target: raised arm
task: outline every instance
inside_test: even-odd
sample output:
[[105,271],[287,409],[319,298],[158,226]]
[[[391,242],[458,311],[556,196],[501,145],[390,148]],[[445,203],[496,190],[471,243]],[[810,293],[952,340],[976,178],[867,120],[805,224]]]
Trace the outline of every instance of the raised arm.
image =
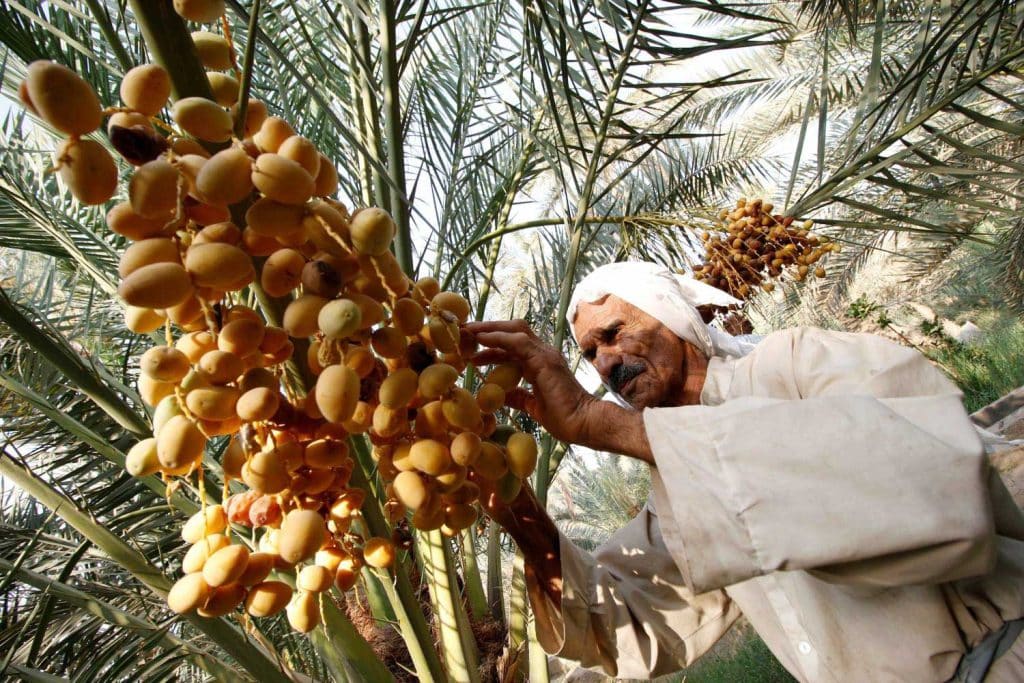
[[529,486],[524,485],[518,497],[510,503],[503,503],[495,491],[495,483],[471,473],[471,477],[481,488],[481,504],[490,517],[500,524],[510,535],[524,554],[524,570],[536,590],[543,593],[548,603],[553,609],[558,610],[561,604],[562,586],[561,556],[558,530],[553,521],[537,500]]
[[476,355],[473,362],[482,365],[515,361],[522,368],[524,377],[532,390],[518,389],[508,394],[506,400],[511,407],[525,411],[558,440],[598,450],[632,456],[649,463],[653,462],[641,413],[599,400],[585,390],[572,374],[560,352],[539,339],[524,320],[469,323],[465,326],[486,349]]
[[538,639],[547,652],[580,662],[585,667],[600,667],[610,676],[646,679],[680,670],[700,657],[728,630],[739,615],[739,610],[722,590],[695,596],[685,588],[681,573],[663,542],[656,514],[648,505],[627,525],[592,554],[585,553],[560,533],[526,487],[512,505],[504,505],[484,487],[487,511],[506,528],[523,551],[528,592],[534,612]]
[[[591,556],[562,536],[527,486],[512,504],[502,504],[487,481],[479,480],[485,510],[507,530],[524,553],[527,586],[536,619],[538,638],[548,653],[579,661],[585,666],[601,666],[608,675],[632,678],[647,678],[676,671],[698,659],[731,625],[740,613],[722,590],[695,596],[685,587],[682,575],[663,542],[655,513],[648,507]],[[480,365],[512,361],[519,363],[533,391],[519,390],[507,395],[510,406],[526,411],[557,439],[599,450],[621,453],[652,462],[641,413],[595,399],[579,385],[558,351],[540,341],[523,321],[473,323],[466,326],[487,349],[474,359]]]

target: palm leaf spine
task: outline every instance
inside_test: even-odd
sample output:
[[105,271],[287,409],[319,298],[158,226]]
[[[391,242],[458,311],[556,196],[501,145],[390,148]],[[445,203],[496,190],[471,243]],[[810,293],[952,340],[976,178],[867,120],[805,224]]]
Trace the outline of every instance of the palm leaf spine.
[[[171,586],[170,580],[137,551],[93,519],[73,502],[58,492],[28,469],[18,464],[5,452],[0,458],[0,473],[43,505],[54,512],[114,561],[161,598],[165,598]],[[287,683],[291,679],[277,665],[265,651],[249,643],[237,629],[224,619],[207,619],[193,614],[182,617],[226,651],[257,680]]]

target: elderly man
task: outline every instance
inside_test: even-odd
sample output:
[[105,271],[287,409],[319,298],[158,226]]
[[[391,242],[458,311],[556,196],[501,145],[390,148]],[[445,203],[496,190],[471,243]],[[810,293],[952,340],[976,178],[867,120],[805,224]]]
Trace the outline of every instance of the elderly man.
[[987,462],[982,441],[965,413],[958,390],[920,354],[875,336],[802,329],[774,332],[749,351],[730,336],[705,326],[695,308],[722,294],[653,264],[625,263],[601,267],[579,284],[568,317],[581,352],[624,405],[596,400],[579,385],[557,350],[540,342],[522,321],[478,323],[469,326],[484,347],[477,362],[519,361],[533,392],[518,391],[509,397],[559,440],[642,459],[652,467],[653,502],[591,557],[562,537],[528,491],[507,506],[488,494],[489,512],[511,533],[524,552],[538,638],[546,650],[621,677],[646,678],[681,669],[700,657],[743,613],[784,666],[800,681],[1024,681],[1024,518]]

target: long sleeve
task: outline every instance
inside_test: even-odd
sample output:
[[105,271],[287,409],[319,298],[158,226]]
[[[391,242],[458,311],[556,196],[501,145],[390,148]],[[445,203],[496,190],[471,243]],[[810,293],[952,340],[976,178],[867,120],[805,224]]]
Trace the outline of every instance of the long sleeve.
[[586,667],[601,666],[607,674],[625,678],[648,678],[675,671],[691,663],[713,645],[738,617],[739,611],[722,590],[695,596],[685,588],[679,570],[663,543],[655,512],[646,506],[640,514],[590,556],[559,535],[563,588],[560,608],[554,605],[538,586],[528,578],[528,591],[534,609],[538,639],[548,653],[579,661]]
[[875,586],[891,586],[938,583],[981,574],[991,569],[995,556],[992,514],[987,492],[988,468],[980,441],[965,412],[957,389],[919,353],[871,336],[796,330],[770,335],[748,359],[738,362],[721,405],[647,409],[644,421],[660,475],[673,492],[667,501],[681,547],[672,547],[688,588],[700,593],[780,570],[807,570],[828,581]]

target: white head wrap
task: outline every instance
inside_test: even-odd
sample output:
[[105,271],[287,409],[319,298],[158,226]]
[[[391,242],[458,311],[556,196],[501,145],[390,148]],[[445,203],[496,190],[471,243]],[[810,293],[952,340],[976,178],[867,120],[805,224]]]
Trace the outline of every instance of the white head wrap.
[[753,344],[706,325],[696,307],[705,305],[726,306],[741,304],[739,300],[716,288],[698,281],[687,275],[679,275],[663,266],[646,262],[620,262],[599,267],[584,278],[575,289],[566,314],[575,339],[576,332],[573,323],[579,303],[591,303],[613,294],[660,321],[679,337],[692,344],[708,357],[740,357],[750,352]]

